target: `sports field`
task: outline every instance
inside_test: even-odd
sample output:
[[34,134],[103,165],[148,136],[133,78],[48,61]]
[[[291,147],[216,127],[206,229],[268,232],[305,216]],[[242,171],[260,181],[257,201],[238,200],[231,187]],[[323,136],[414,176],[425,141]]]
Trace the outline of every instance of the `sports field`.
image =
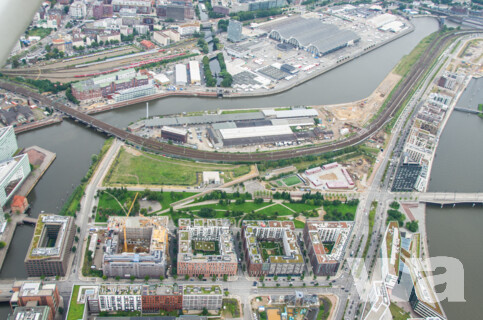
[[297,176],[293,175],[282,179],[283,183],[287,186],[289,187],[297,184],[301,183],[301,181]]

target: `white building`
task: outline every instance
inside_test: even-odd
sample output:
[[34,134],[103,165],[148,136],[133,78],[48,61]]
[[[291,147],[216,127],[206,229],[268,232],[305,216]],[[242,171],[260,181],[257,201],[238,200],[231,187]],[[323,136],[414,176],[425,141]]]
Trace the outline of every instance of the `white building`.
[[178,26],[178,31],[181,36],[191,35],[195,33],[196,32],[200,32],[200,23],[198,22],[194,22],[196,23],[189,23]]
[[198,286],[188,285],[183,287],[183,310],[202,310],[204,307],[208,310],[218,310],[222,307],[222,303],[223,297],[221,286],[217,285],[202,285]]
[[100,311],[142,311],[142,299],[141,295],[142,291],[142,285],[126,284],[104,284],[99,286],[99,307]]
[[145,85],[121,90],[114,96],[115,101],[118,102],[135,99],[136,98],[155,94],[156,90],[153,84],[149,84]]
[[192,84],[199,84],[201,83],[201,79],[199,62],[197,61],[189,61],[190,82]]
[[175,77],[176,85],[180,85],[185,86],[187,83],[187,70],[185,65],[183,64],[176,64],[175,69]]
[[83,19],[86,15],[86,11],[87,11],[85,3],[81,1],[75,1],[70,5],[69,14],[72,18],[77,19]]
[[14,130],[15,129],[11,126],[8,127],[0,128],[0,161],[2,161],[10,158],[14,155],[18,148],[18,146]]
[[219,184],[221,183],[219,171],[204,171],[203,174],[203,182],[205,185],[212,184]]

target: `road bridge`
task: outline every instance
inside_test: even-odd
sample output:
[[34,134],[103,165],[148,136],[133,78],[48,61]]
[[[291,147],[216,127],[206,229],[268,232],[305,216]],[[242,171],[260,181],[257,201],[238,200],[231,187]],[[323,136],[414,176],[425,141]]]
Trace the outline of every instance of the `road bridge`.
[[421,193],[418,200],[425,203],[432,204],[437,204],[442,206],[447,205],[466,204],[470,204],[474,206],[477,204],[483,204],[483,192],[470,193],[444,192],[429,192],[425,193]]

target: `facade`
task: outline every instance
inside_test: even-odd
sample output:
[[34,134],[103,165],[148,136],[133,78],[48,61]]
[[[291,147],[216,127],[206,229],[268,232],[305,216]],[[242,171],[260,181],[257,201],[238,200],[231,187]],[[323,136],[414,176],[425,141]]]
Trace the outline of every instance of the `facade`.
[[178,27],[178,31],[181,36],[187,36],[192,35],[197,32],[200,32],[200,23],[198,22],[193,22],[195,23],[190,23],[182,24],[179,26]]
[[189,219],[179,219],[178,243],[179,245],[178,251],[177,270],[178,275],[183,275],[196,276],[200,275],[205,276],[221,276],[225,275],[232,276],[237,274],[237,258],[234,246],[233,237],[229,230],[230,226],[229,220],[223,219],[196,219],[192,221]]
[[188,133],[186,129],[163,126],[161,130],[161,136],[163,139],[185,143],[187,142],[187,139]]
[[40,214],[34,232],[34,233],[25,261],[25,266],[29,277],[52,276],[64,276],[66,272],[68,260],[73,244],[75,233],[75,228],[74,219],[69,216],[63,216],[44,214]]
[[208,310],[219,310],[222,306],[223,294],[221,286],[217,285],[187,285],[183,287],[183,310],[201,310],[205,308]]
[[15,129],[11,126],[8,127],[0,128],[0,161],[2,161],[11,158],[15,153],[18,149],[18,146],[14,130]]
[[84,2],[80,1],[74,1],[69,7],[69,14],[72,18],[77,19],[81,19],[85,17],[86,13],[86,5]]
[[142,40],[140,43],[145,49],[150,50],[155,48],[155,45],[150,41],[146,40]]
[[236,42],[240,42],[242,39],[242,23],[238,21],[234,20],[230,20],[228,26],[227,32],[228,34],[227,38],[229,41]]
[[168,2],[163,1],[163,3],[159,4],[156,9],[156,13],[158,17],[165,18],[170,18],[179,21],[188,20],[193,19],[195,14],[194,9],[191,2],[174,2],[176,1]]
[[16,307],[13,314],[8,317],[8,320],[54,320],[50,313],[49,307],[45,306],[35,306],[33,307]]
[[137,14],[147,14],[151,13],[152,4],[152,0],[112,0],[113,11],[118,12],[122,10],[120,9],[135,9]]
[[100,19],[109,18],[113,16],[113,9],[112,5],[101,3],[93,6],[93,16],[95,20]]
[[[164,216],[150,217],[141,217],[110,217],[108,224],[109,235],[106,242],[106,251],[103,257],[103,269],[104,275],[111,277],[128,277],[133,276],[140,278],[147,276],[158,278],[165,275],[167,262],[168,242],[168,217]],[[125,233],[126,239],[123,238]]]
[[302,273],[304,268],[304,262],[303,257],[297,243],[297,237],[294,231],[295,227],[293,221],[243,221],[242,234],[243,249],[247,260],[247,270],[250,276],[273,275],[298,275]]
[[144,286],[141,297],[142,299],[142,313],[158,313],[162,310],[168,311],[181,310],[183,306],[183,300],[182,289],[176,283],[172,286]]
[[335,276],[342,261],[344,259],[344,255],[348,240],[352,230],[353,222],[345,222],[339,221],[335,222],[325,221],[309,221],[306,222],[303,234],[304,241],[309,259],[313,270],[314,275],[321,276]]
[[99,286],[98,294],[99,302],[99,310],[108,312],[115,311],[141,311],[142,300],[141,295],[143,289],[143,285],[135,284],[103,284]]
[[31,305],[48,307],[49,319],[54,319],[60,304],[60,297],[57,285],[55,284],[44,284],[40,282],[34,282],[14,283],[12,290],[13,292],[12,296],[10,300],[10,305],[12,309],[19,307],[30,307]]
[[155,94],[156,92],[156,88],[151,84],[147,84],[145,85],[144,85],[127,89],[121,90],[114,95],[114,99],[117,103],[118,102],[135,99],[136,98]]

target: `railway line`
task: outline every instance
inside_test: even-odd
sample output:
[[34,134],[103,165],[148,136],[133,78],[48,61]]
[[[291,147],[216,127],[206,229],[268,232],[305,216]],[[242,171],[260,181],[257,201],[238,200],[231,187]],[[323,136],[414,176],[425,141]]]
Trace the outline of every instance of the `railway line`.
[[404,101],[408,98],[413,87],[432,65],[434,60],[448,43],[453,38],[466,34],[480,32],[476,30],[454,32],[436,37],[421,56],[418,62],[414,64],[409,73],[403,80],[391,97],[385,108],[370,126],[359,133],[349,138],[329,144],[312,146],[286,150],[258,153],[230,153],[203,151],[164,143],[152,139],[140,137],[108,124],[84,113],[63,105],[24,87],[0,81],[0,87],[35,99],[46,105],[52,106],[58,111],[71,118],[110,136],[114,136],[129,143],[160,153],[166,154],[171,156],[209,161],[228,162],[255,162],[285,159],[334,151],[359,144],[370,137],[383,127],[394,115]]

